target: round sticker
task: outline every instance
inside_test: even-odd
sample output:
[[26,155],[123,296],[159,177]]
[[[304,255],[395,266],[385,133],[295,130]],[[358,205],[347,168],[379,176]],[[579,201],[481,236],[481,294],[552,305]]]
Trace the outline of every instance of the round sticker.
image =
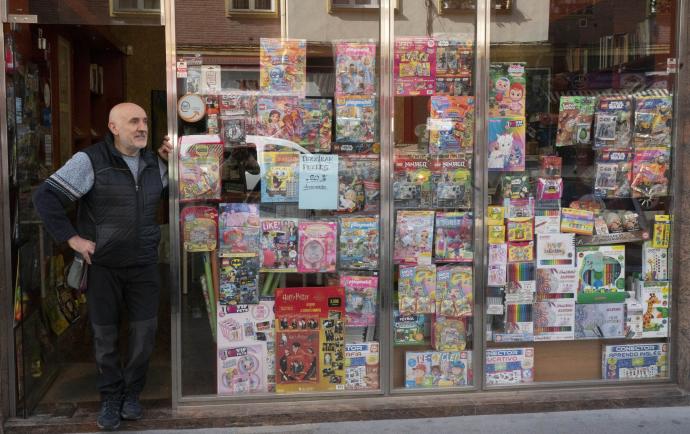
[[206,107],[204,101],[199,95],[193,94],[189,94],[180,98],[178,102],[178,114],[183,121],[190,122],[196,122],[202,119],[205,115]]

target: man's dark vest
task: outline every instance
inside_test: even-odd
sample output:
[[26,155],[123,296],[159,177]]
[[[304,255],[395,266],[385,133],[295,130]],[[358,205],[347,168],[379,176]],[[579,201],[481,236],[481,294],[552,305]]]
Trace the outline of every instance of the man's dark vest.
[[155,219],[163,188],[157,157],[148,150],[142,151],[138,177],[136,181],[125,161],[115,149],[112,136],[108,135],[104,140],[84,150],[91,160],[94,172],[94,184],[91,190],[80,199],[78,218],[78,231],[81,237],[92,240],[96,243],[95,253],[92,257],[92,263],[109,267],[123,267],[155,264],[158,259],[158,246],[160,239],[160,230]]

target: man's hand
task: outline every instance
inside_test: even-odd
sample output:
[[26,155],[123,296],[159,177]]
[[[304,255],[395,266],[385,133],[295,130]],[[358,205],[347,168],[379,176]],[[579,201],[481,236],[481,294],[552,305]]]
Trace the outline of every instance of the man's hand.
[[162,143],[157,152],[160,158],[167,162],[169,158],[169,155],[172,153],[173,149],[172,145],[170,142],[170,138],[169,136],[165,136]]
[[94,254],[95,250],[95,243],[89,240],[84,239],[77,235],[76,235],[71,238],[68,241],[69,246],[76,252],[80,253],[84,258],[86,262],[90,265],[91,263],[90,255]]

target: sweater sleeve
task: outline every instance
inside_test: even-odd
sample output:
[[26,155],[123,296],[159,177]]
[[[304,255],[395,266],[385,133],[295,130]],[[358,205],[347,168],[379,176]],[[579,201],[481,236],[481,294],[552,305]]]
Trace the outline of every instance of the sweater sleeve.
[[78,152],[62,167],[52,175],[34,192],[33,199],[34,206],[46,229],[57,242],[64,242],[78,234],[74,226],[67,215],[66,208],[69,204],[76,201],[88,192],[93,187],[94,179],[93,167],[89,158],[84,152]]

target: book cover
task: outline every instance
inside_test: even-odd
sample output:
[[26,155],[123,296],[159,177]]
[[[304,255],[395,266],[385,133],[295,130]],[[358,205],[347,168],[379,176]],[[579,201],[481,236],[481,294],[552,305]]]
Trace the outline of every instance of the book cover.
[[348,143],[375,143],[378,139],[377,102],[375,96],[365,95],[346,95],[344,96],[336,96],[336,141]]
[[343,269],[366,270],[378,270],[379,236],[379,225],[378,216],[372,217],[341,217],[340,222],[339,253],[339,267]]
[[435,73],[436,81],[435,95],[465,95],[472,92],[472,76],[474,60],[474,47],[473,38],[469,36],[465,38],[452,37],[454,38],[436,38],[436,69]]
[[181,229],[183,240],[183,244],[185,252],[207,252],[216,250],[217,244],[218,211],[215,207],[203,206],[187,206],[181,210],[180,215]]
[[602,353],[602,378],[610,380],[638,380],[643,379],[668,377],[669,373],[668,360],[668,346],[664,343],[652,343],[650,344],[612,345],[606,345]]
[[429,134],[429,150],[431,154],[464,151],[472,152],[474,136],[474,109],[475,101],[473,96],[432,96],[430,100],[431,110],[428,126]]
[[275,300],[276,332],[276,392],[280,393],[345,390],[345,346],[344,337],[345,295],[342,287],[307,287],[305,288],[277,288]]
[[259,66],[260,70],[260,89],[265,92],[272,93],[296,93],[304,96],[306,89],[306,40],[300,39],[260,38]]
[[553,299],[536,302],[533,307],[534,337],[534,341],[574,340],[575,304],[574,298],[564,299]]
[[376,390],[380,388],[379,378],[380,368],[379,364],[380,356],[379,358],[380,347],[378,342],[365,342],[354,344],[345,344],[345,390]]
[[655,337],[667,337],[668,333],[670,304],[669,303],[669,297],[671,290],[670,282],[653,282],[637,281],[637,298],[642,304],[644,308],[642,338]]
[[425,338],[429,336],[426,325],[428,323],[426,320],[426,316],[422,314],[402,314],[396,309],[394,312],[394,343],[397,345],[417,345],[425,343]]
[[340,275],[340,285],[344,288],[345,292],[346,302],[345,325],[349,327],[352,326],[356,327],[375,326],[378,301],[378,276],[345,275]]
[[263,152],[262,165],[261,192],[261,201],[265,203],[280,202],[298,202],[298,190],[299,168],[300,154],[297,152]]
[[514,62],[512,63],[491,63],[489,71],[490,77],[489,102],[489,117],[500,117],[525,116],[526,86],[526,78],[525,63]]
[[473,258],[472,235],[473,237],[473,218],[471,212],[437,212],[435,220],[435,233],[434,258],[437,263],[448,262],[472,262]]
[[473,196],[472,183],[473,178],[472,171],[472,161],[473,157],[471,153],[450,153],[430,157],[431,179],[434,190],[434,194],[433,203],[435,207],[442,208],[471,208]]
[[403,37],[395,39],[394,48],[394,83],[396,96],[433,95],[435,88],[436,56],[436,44],[434,38],[424,37]]
[[222,395],[242,395],[252,393],[268,392],[266,369],[266,342],[255,341],[257,342],[247,342],[219,348],[217,352],[218,357],[217,366],[217,394]]
[[560,233],[561,211],[548,209],[546,210],[537,209],[535,211],[534,230],[535,234],[556,234]]
[[403,266],[399,266],[398,293],[399,309],[401,313],[408,314],[418,314],[435,313],[436,280],[436,265],[421,265]]
[[336,64],[336,82],[335,94],[339,96],[342,95],[373,95],[376,91],[376,43],[352,42],[347,42],[343,41],[335,44]]
[[525,118],[489,118],[489,144],[488,169],[491,171],[525,171]]
[[574,234],[537,234],[537,268],[571,268],[575,266],[575,238]]
[[471,362],[471,351],[428,351],[418,352],[405,352],[405,365],[406,369],[405,378],[405,388],[412,388],[448,387],[468,385],[472,383]]
[[557,147],[577,145],[578,144],[589,144],[591,141],[591,132],[594,110],[597,99],[596,97],[582,96],[562,96],[560,100],[557,135],[556,142]]
[[599,303],[597,304],[576,304],[575,317],[575,339],[621,338],[624,337],[624,331],[625,307],[623,303]]
[[297,272],[298,256],[298,220],[290,218],[283,218],[279,219],[261,219],[261,226],[262,230],[261,241],[262,256],[261,261],[261,272]]
[[560,296],[569,295],[573,298],[577,292],[579,282],[578,277],[577,268],[573,266],[569,268],[538,268],[536,271],[536,286],[537,298],[550,298],[554,296]]
[[434,211],[397,211],[394,253],[394,263],[427,264],[431,263],[434,228]]
[[224,256],[228,255],[237,257],[241,255],[252,256],[256,255],[256,249],[259,244],[261,227],[260,226],[260,216],[258,204],[238,203],[220,203],[219,207],[218,230],[220,242],[219,255]]
[[336,271],[336,256],[337,246],[336,242],[337,230],[337,223],[328,221],[299,221],[299,244],[298,267],[298,272],[332,272]]
[[534,379],[534,348],[530,347],[524,348],[494,349],[486,350],[485,363],[486,381],[487,385],[511,385],[528,383],[532,383]]
[[437,268],[436,298],[437,306],[437,315],[454,318],[459,318],[472,315],[473,301],[473,279],[472,268],[468,266],[461,266],[450,265]]
[[259,302],[259,272],[260,266],[258,256],[254,256],[224,257],[220,258],[220,283],[219,304],[255,304]]

